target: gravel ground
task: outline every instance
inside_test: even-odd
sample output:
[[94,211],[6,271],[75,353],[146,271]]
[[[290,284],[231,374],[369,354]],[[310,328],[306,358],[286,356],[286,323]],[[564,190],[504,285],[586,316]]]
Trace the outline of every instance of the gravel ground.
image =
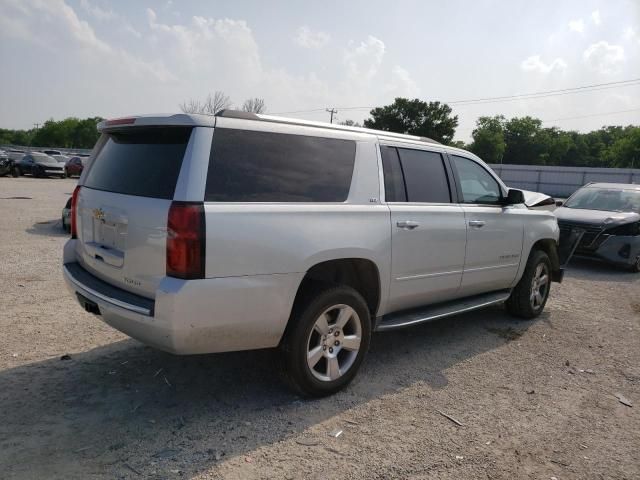
[[[64,287],[60,269],[61,249],[66,237],[60,230],[60,211],[74,186],[74,180],[0,178],[0,289],[0,478],[30,479],[155,478],[232,479],[275,478],[550,479],[587,478],[640,479],[640,276],[584,261],[573,263],[562,285],[555,284],[545,313],[535,321],[515,322],[498,307],[395,332],[375,335],[366,363],[352,386],[338,395],[323,400],[306,400],[293,395],[282,385],[273,367],[274,352],[262,351],[189,357],[178,357],[152,350],[104,325],[98,318],[82,311]],[[621,394],[634,405],[625,407],[614,395]],[[336,438],[329,435],[335,428],[344,432]]]

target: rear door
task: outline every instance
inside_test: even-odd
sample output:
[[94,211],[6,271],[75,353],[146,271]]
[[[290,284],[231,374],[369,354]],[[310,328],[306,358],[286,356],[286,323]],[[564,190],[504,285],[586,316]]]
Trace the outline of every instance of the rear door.
[[392,250],[392,273],[389,302],[389,312],[447,300],[455,297],[460,286],[465,255],[466,233],[464,212],[461,207],[452,203],[452,192],[453,182],[442,154],[436,151],[381,146],[383,164],[386,200],[391,212]]
[[516,277],[521,259],[524,230],[524,219],[523,210],[502,204],[503,193],[500,185],[484,166],[472,159],[452,154],[451,161],[458,178],[461,205],[464,211],[467,227],[467,239],[466,256],[461,288],[461,294],[468,295],[509,288]]
[[131,127],[103,134],[96,155],[82,181],[78,199],[78,243],[76,253],[81,264],[90,272],[111,284],[150,298],[154,298],[156,288],[166,271],[166,249],[167,217],[192,131],[191,127]]

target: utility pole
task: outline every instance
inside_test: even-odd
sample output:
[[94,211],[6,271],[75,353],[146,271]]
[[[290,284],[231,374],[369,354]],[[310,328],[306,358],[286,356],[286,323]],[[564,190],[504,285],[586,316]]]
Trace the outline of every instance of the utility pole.
[[[31,147],[31,144],[33,139],[33,135],[30,135],[29,138],[29,143],[28,147]],[[36,133],[39,128],[40,124],[39,123],[35,123],[33,124],[34,126],[36,131]]]
[[330,123],[333,123],[333,118],[334,114],[336,114],[339,112],[336,109],[332,108],[330,109],[326,109],[326,111],[330,113]]

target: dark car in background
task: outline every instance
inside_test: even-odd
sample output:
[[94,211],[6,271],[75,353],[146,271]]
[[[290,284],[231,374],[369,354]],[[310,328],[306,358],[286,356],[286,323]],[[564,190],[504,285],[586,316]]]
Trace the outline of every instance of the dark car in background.
[[0,176],[10,175],[16,177],[18,176],[18,172],[14,162],[9,156],[7,152],[3,150],[0,150]]
[[65,170],[66,176],[80,176],[83,170],[84,166],[81,156],[73,156],[66,162],[65,166]]
[[53,158],[46,154],[38,152],[31,152],[27,154],[16,164],[20,175],[30,174],[35,177],[56,176],[64,177],[64,165],[58,162]]
[[640,185],[635,184],[590,183],[578,190],[555,210],[562,238],[579,232],[583,236],[575,249],[575,255],[594,258],[635,271],[640,273]]

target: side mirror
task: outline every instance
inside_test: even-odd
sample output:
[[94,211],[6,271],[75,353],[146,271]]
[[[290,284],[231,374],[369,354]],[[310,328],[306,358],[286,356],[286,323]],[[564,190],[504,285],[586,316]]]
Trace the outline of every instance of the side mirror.
[[509,189],[507,196],[505,200],[505,205],[512,205],[521,204],[525,202],[524,194],[521,190],[513,189]]
[[555,204],[557,207],[560,207],[565,203],[561,200],[557,200],[556,199]]

